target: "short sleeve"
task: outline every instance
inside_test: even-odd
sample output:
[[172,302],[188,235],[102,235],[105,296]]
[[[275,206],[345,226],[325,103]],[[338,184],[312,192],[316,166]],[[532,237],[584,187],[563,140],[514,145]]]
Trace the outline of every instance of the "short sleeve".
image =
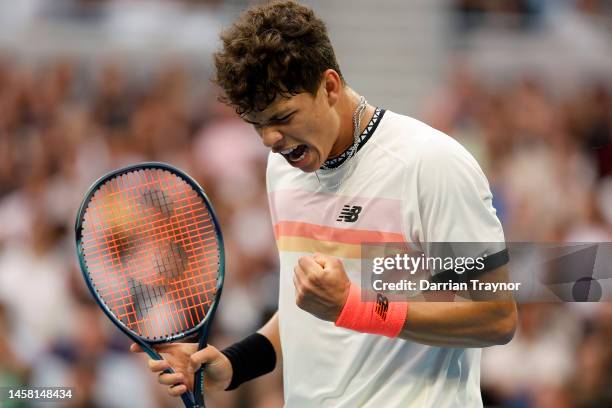
[[444,134],[436,132],[425,142],[418,160],[416,179],[416,192],[418,199],[420,226],[420,236],[427,256],[461,256],[478,257],[483,256],[487,258],[486,271],[505,264],[508,260],[503,230],[493,205],[493,197],[487,180],[479,165],[469,152],[455,140]]

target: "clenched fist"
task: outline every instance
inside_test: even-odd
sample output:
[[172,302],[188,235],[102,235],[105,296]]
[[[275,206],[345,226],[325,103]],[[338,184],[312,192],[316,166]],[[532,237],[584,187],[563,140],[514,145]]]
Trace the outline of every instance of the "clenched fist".
[[316,253],[312,256],[305,256],[300,258],[294,270],[294,282],[296,293],[296,302],[297,306],[322,320],[335,322],[340,314],[349,294],[350,281],[344,269],[342,262],[337,258]]

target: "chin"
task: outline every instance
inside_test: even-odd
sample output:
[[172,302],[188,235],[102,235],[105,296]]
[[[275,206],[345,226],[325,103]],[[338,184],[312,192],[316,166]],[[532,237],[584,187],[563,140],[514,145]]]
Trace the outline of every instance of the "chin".
[[310,164],[301,170],[306,173],[312,173],[319,169],[321,167],[316,165],[318,164],[316,163],[312,163],[314,164]]
[[[323,164],[319,163],[319,160],[317,159],[315,159],[312,161],[306,166],[302,169],[303,172],[310,173],[317,171],[321,166]],[[317,157],[319,157],[318,154]]]

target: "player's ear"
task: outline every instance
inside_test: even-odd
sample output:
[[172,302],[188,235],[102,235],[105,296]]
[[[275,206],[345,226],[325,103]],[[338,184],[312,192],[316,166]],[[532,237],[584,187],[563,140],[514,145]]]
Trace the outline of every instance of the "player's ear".
[[329,69],[324,72],[322,78],[322,87],[329,105],[330,106],[334,106],[338,101],[340,97],[340,93],[342,89],[342,83],[341,79],[339,75],[334,69]]

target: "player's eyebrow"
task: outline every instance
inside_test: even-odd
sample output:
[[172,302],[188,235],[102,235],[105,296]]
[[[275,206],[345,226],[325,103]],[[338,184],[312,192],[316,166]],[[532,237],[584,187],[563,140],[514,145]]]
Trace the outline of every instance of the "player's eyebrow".
[[296,111],[289,108],[284,110],[280,112],[275,113],[273,116],[266,121],[261,122],[258,122],[252,121],[243,116],[243,120],[248,123],[255,126],[259,125],[262,123],[269,123],[277,121],[286,117],[292,114]]

